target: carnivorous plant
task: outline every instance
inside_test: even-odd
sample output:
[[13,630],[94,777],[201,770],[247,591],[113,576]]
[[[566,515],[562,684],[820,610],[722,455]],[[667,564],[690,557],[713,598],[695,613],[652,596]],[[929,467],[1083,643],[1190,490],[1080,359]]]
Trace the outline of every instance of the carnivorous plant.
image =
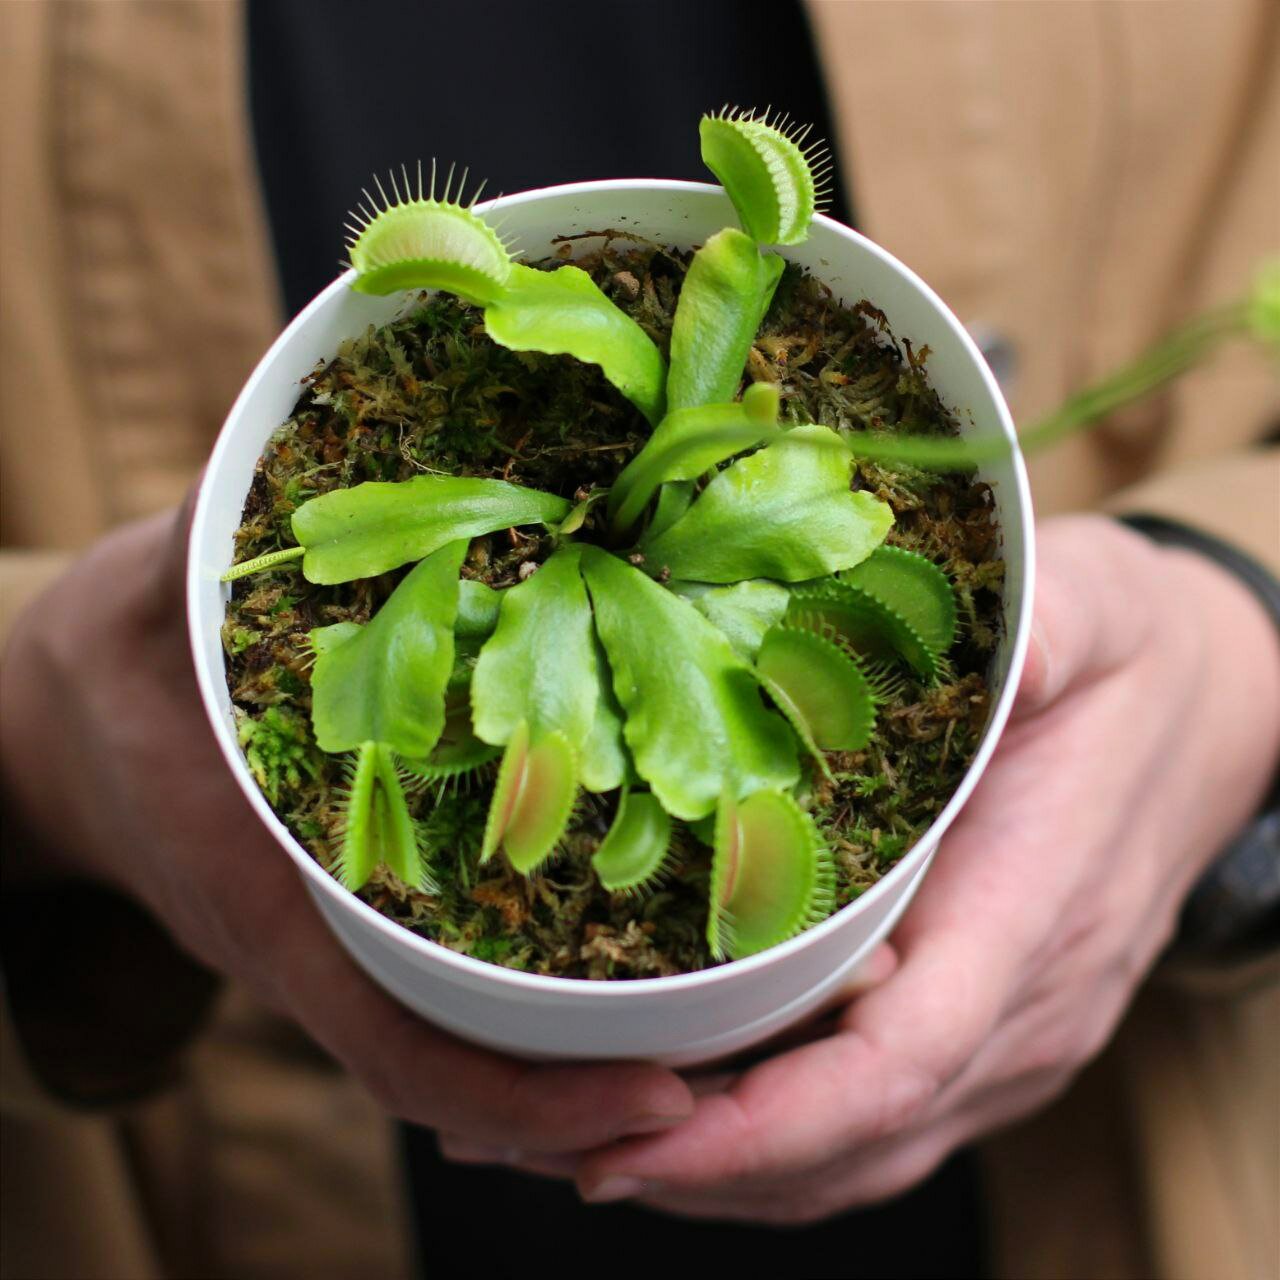
[[[433,853],[405,798],[413,788],[495,773],[480,859],[503,857],[524,876],[538,876],[554,857],[583,791],[612,797],[612,822],[592,860],[600,884],[616,893],[646,892],[668,870],[676,822],[713,848],[707,938],[713,956],[736,959],[773,946],[826,916],[834,906],[832,859],[805,804],[811,770],[827,771],[825,752],[861,750],[873,735],[878,705],[906,672],[926,684],[944,674],[958,624],[953,588],[944,571],[925,556],[884,543],[894,520],[889,505],[855,484],[854,456],[891,457],[921,467],[970,467],[986,455],[968,442],[847,432],[787,417],[776,386],[754,381],[739,395],[751,347],[785,264],[768,246],[801,243],[823,198],[824,152],[767,115],[726,109],[701,121],[702,158],[725,186],[741,225],[717,231],[693,254],[679,294],[668,355],[577,266],[526,267],[453,183],[402,172],[354,213],[349,248],[357,291],[443,290],[481,308],[486,335],[508,350],[562,354],[595,365],[653,428],[648,439],[609,487],[564,497],[493,478],[425,474],[397,482],[370,480],[301,502],[290,521],[295,544],[234,566],[228,580],[298,559],[308,582],[340,585],[413,566],[367,625],[345,622],[312,630],[312,729],[319,748],[350,760],[338,876],[355,891],[382,865],[410,889],[436,889]],[[534,525],[552,532],[553,551],[518,584],[498,590],[460,575],[471,538]],[[1148,382],[1174,371],[1225,330],[1226,319],[1140,371]],[[1110,406],[1105,394],[1075,411],[1076,420]],[[1046,423],[1045,438],[1069,428]]]

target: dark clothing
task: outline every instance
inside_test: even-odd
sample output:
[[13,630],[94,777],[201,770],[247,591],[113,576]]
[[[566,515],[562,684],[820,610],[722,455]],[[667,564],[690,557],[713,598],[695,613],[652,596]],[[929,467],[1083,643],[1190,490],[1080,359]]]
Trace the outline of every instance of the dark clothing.
[[[831,126],[819,67],[801,5],[720,0],[636,5],[620,39],[615,9],[576,1],[512,22],[513,9],[482,3],[452,6],[388,2],[351,6],[343,0],[272,0],[249,5],[251,92],[255,138],[287,310],[295,314],[333,277],[342,244],[341,227],[371,176],[421,159],[469,164],[473,182],[485,177],[489,194],[601,177],[650,176],[711,181],[699,158],[697,120],[723,103],[778,107],[830,139]],[[983,1273],[981,1216],[973,1157],[958,1156],[924,1184],[884,1208],[861,1210],[797,1231],[675,1219],[630,1206],[582,1206],[571,1186],[501,1170],[457,1166],[441,1159],[431,1134],[405,1126],[401,1133],[421,1272],[452,1275],[476,1265],[495,1278],[527,1274],[532,1241],[567,1242],[576,1257],[617,1276],[685,1263],[704,1246],[733,1271],[828,1276],[973,1277]],[[376,40],[376,75],[351,51]],[[850,222],[848,201],[838,188],[830,212]]]

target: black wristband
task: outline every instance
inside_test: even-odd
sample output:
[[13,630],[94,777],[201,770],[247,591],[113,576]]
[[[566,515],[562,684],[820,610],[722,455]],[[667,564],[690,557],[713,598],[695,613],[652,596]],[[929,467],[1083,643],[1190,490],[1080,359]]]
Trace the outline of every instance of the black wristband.
[[[1171,956],[1232,962],[1243,960],[1280,948],[1280,777],[1278,773],[1258,815],[1227,845],[1217,860],[1202,875],[1185,902]],[[1236,576],[1259,600],[1280,632],[1280,580],[1245,552],[1205,532],[1159,515],[1137,513],[1120,516],[1121,522],[1161,544],[1199,552]]]

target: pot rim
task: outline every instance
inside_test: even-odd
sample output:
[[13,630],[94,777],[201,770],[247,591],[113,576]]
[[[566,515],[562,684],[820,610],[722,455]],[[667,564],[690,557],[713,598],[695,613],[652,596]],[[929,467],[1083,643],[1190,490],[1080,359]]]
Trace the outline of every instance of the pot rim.
[[[230,734],[226,733],[214,678],[203,660],[198,629],[200,579],[198,553],[211,513],[214,488],[207,478],[218,474],[230,441],[229,424],[235,422],[282,346],[357,275],[350,267],[316,295],[284,328],[255,367],[229,411],[201,480],[189,537],[186,594],[189,639],[201,698],[217,743],[239,787],[254,810],[301,871],[308,889],[325,895],[375,929],[392,945],[398,944],[457,971],[458,977],[572,999],[636,1000],[711,987],[769,967],[810,946],[838,928],[849,912],[860,912],[890,891],[898,879],[917,870],[912,853],[940,841],[974,790],[997,745],[1011,711],[1029,643],[1035,575],[1035,543],[1029,481],[1012,418],[1000,388],[975,342],[935,291],[912,270],[869,238],[820,212],[813,221],[876,258],[924,295],[976,366],[998,412],[999,427],[1012,445],[1013,503],[1002,504],[1001,525],[1015,518],[1022,524],[1025,588],[1013,633],[1008,672],[979,747],[957,789],[915,844],[877,883],[822,922],[760,953],[702,970],[655,978],[599,980],[527,973],[468,956],[420,936],[389,919],[339,884],[302,846],[272,810]],[[598,193],[643,190],[702,195],[724,193],[718,185],[680,180],[631,178],[598,180],[550,186],[498,197],[475,206],[476,213],[507,212],[549,196],[590,196]]]

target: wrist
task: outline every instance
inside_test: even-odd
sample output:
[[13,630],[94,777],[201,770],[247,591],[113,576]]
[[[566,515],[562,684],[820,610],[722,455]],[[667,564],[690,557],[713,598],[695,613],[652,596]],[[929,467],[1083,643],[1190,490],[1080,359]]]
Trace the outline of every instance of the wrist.
[[1223,736],[1205,735],[1206,741],[1222,742],[1238,773],[1226,770],[1238,792],[1237,823],[1211,846],[1187,895],[1170,955],[1181,962],[1231,964],[1234,973],[1241,963],[1274,951],[1280,944],[1280,695],[1280,583],[1267,569],[1234,547],[1196,529],[1161,517],[1127,517],[1124,522],[1160,545],[1164,555],[1178,570],[1186,570],[1203,594],[1195,594],[1195,614],[1206,621],[1208,669],[1217,676],[1206,681],[1208,716],[1226,711],[1227,729]]
[[1225,844],[1258,811],[1274,782],[1280,763],[1280,630],[1256,596],[1230,571],[1199,552],[1179,547],[1160,548],[1178,582],[1178,607],[1170,621],[1182,627],[1194,619],[1198,624],[1202,648],[1197,716],[1187,726],[1199,743],[1201,767],[1200,789],[1215,812],[1216,840],[1209,842],[1204,863],[1212,862]]
[[[1084,559],[1094,559],[1102,589],[1096,599],[1110,620],[1105,626],[1138,637],[1128,660],[1139,693],[1129,714],[1136,734],[1151,749],[1143,781],[1132,802],[1151,825],[1141,846],[1147,850],[1141,874],[1163,942],[1180,958],[1231,962],[1277,944],[1272,876],[1257,876],[1257,853],[1241,867],[1235,847],[1264,804],[1280,763],[1280,631],[1262,601],[1227,567],[1199,551],[1156,541],[1116,522]],[[1274,869],[1278,852],[1273,846],[1262,853]],[[1109,668],[1095,669],[1094,680],[1106,680]],[[1115,750],[1125,751],[1125,741],[1116,739]]]

